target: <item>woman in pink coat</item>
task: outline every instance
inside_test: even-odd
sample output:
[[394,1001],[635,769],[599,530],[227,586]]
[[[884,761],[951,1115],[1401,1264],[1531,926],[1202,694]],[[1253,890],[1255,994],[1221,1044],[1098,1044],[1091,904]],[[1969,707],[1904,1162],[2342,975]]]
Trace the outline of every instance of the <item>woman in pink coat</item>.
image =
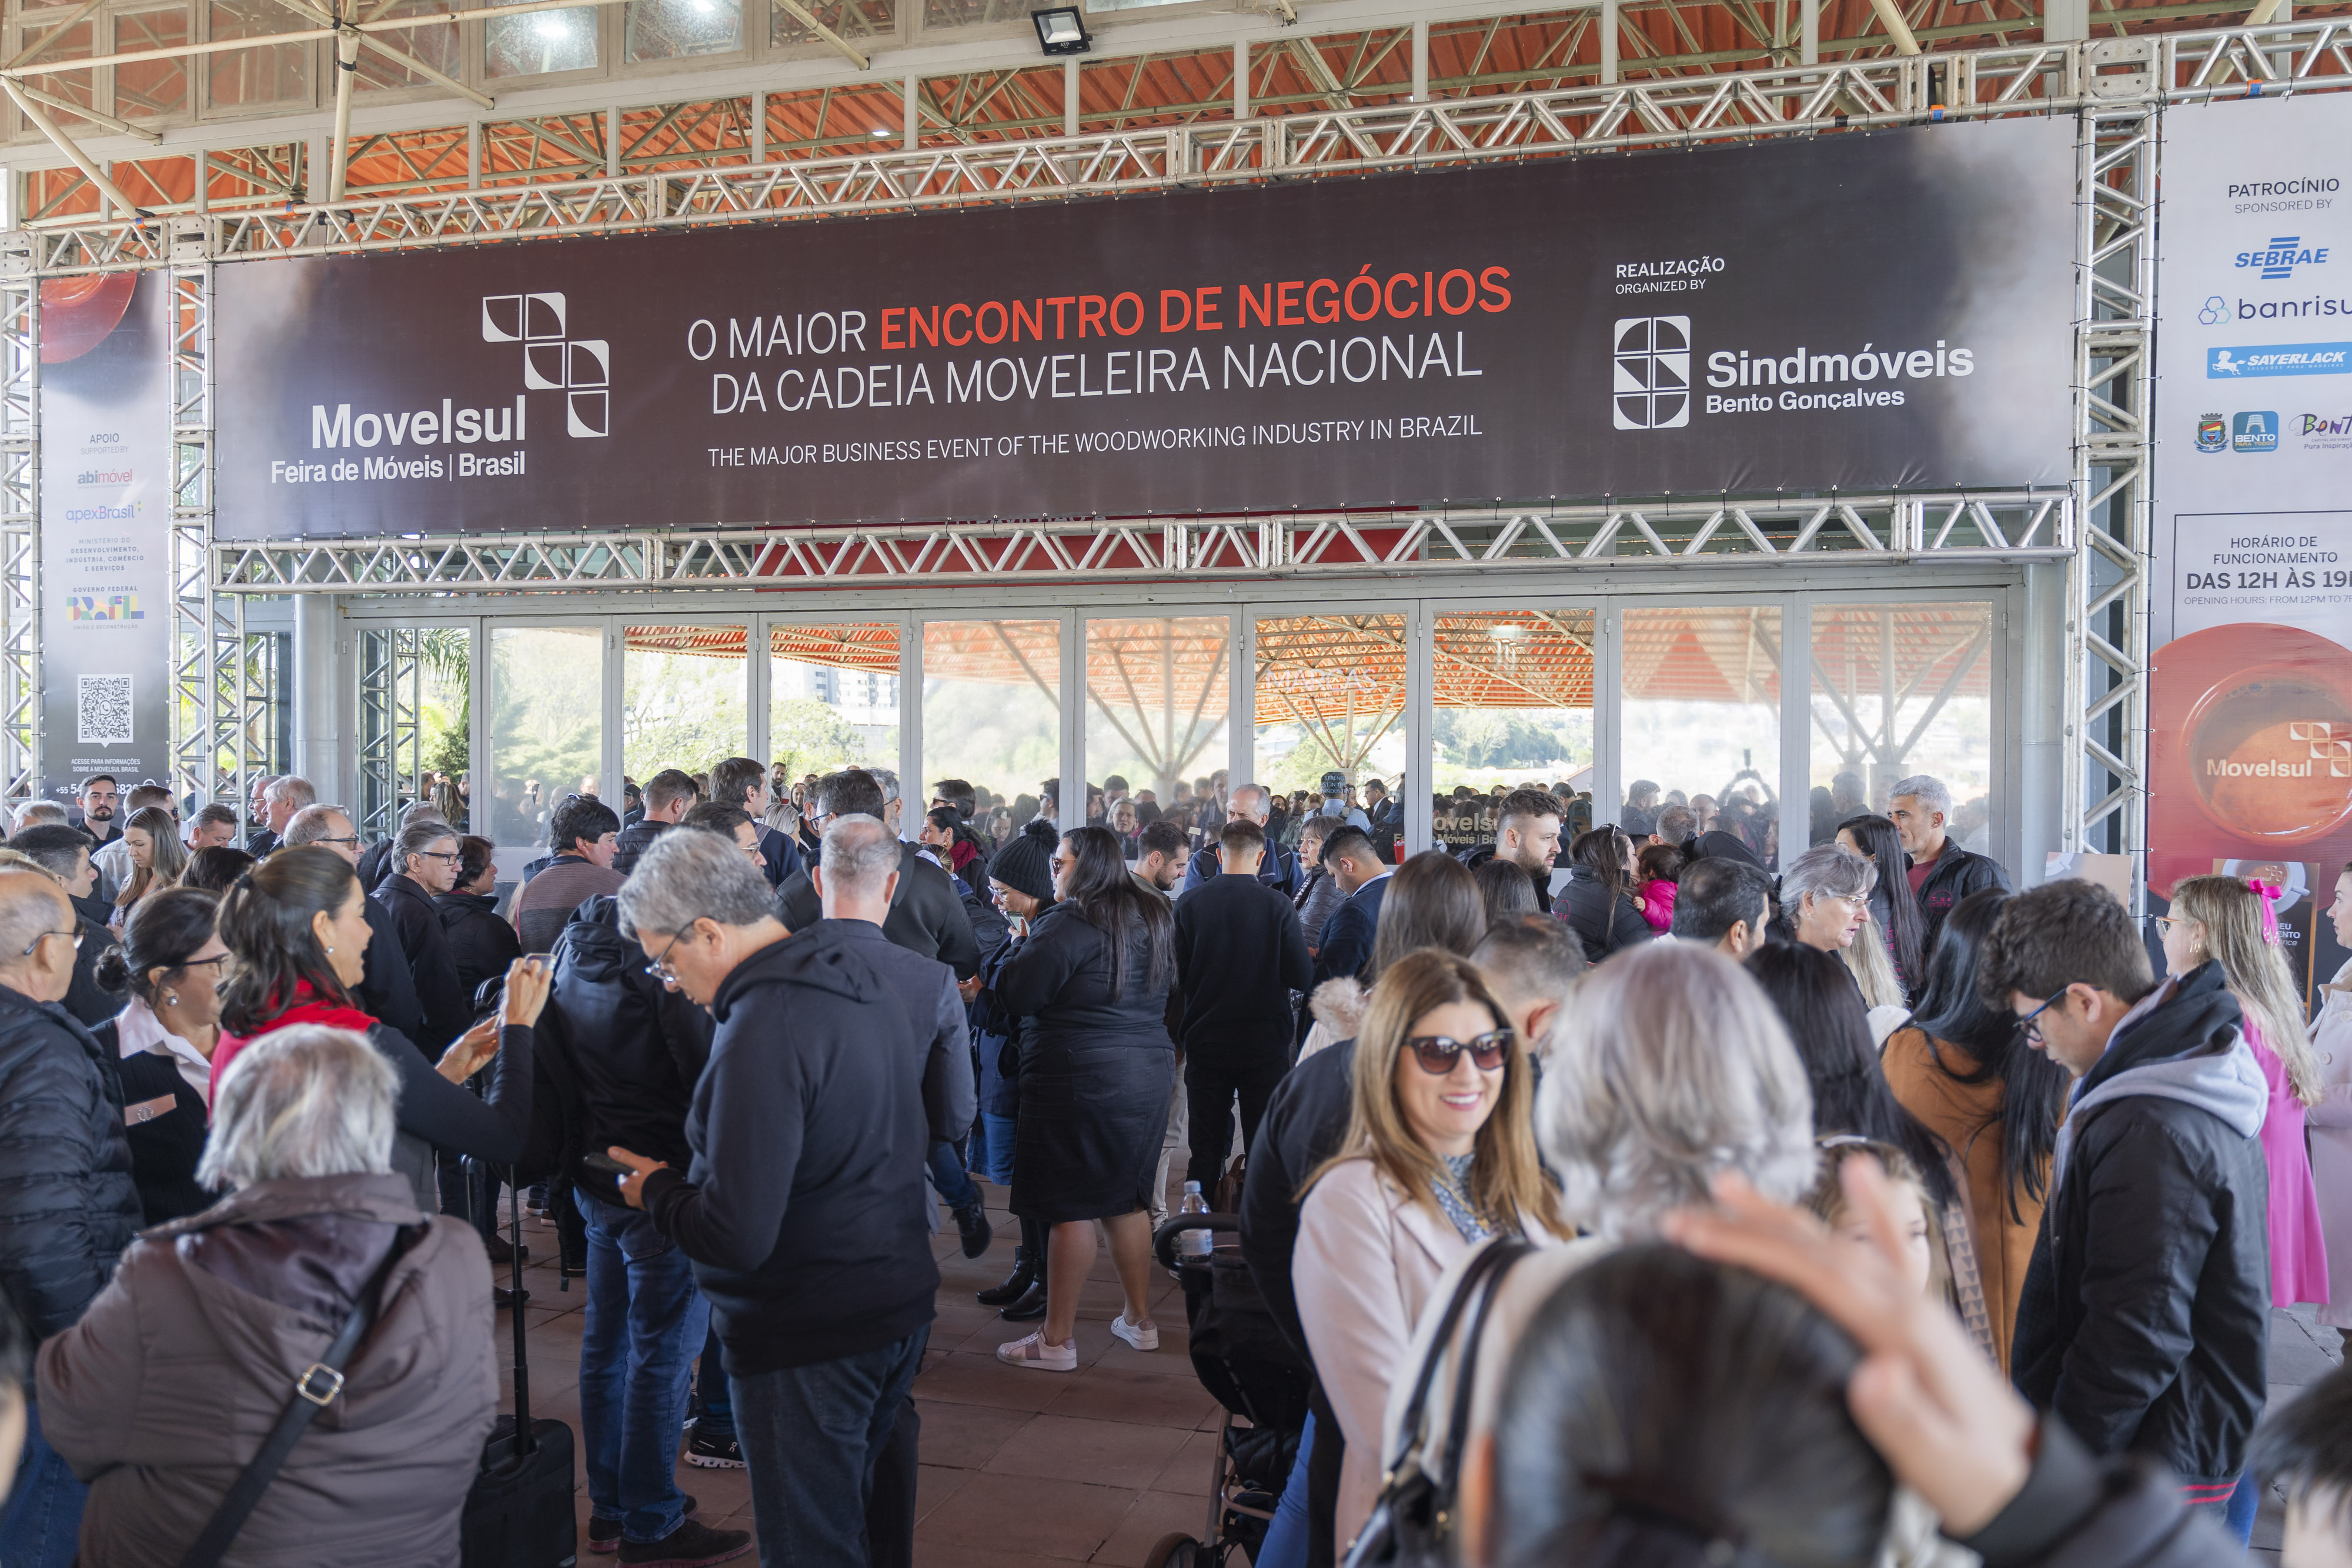
[[[2325,988],[2322,1009],[2309,1029],[2309,1040],[2321,1074],[2322,1098],[2308,1109],[2312,1172],[2329,1259],[2330,1295],[2316,1315],[2320,1324],[2336,1329],[2352,1352],[2352,961],[2347,961]],[[2333,904],[2326,910],[2339,946],[2352,949],[2352,864],[2346,865],[2337,879]]]
[[2327,1251],[2305,1134],[2306,1110],[2322,1101],[2321,1069],[2305,1033],[2294,982],[2279,948],[2271,902],[2277,894],[2227,875],[2186,878],[2174,888],[2170,913],[2158,920],[2168,972],[2176,977],[2216,961],[2243,1012],[2246,1040],[2270,1086],[2269,1104],[2261,1134],[2269,1177],[2268,1214],[2273,1306],[2331,1301]]

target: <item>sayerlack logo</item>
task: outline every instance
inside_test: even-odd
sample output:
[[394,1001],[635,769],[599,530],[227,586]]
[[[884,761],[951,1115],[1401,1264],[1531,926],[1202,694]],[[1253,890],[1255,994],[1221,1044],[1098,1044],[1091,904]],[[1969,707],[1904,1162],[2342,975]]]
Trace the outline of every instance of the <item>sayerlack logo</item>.
[[1685,315],[1618,319],[1613,334],[1613,423],[1620,430],[1661,429],[1687,426],[1691,410],[1690,378],[1691,350],[1690,319]]

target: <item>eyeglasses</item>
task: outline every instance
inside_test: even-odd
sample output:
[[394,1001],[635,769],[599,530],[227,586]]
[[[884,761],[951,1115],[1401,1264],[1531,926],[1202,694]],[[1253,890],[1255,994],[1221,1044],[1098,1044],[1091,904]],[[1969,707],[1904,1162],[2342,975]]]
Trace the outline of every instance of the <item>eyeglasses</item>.
[[178,966],[179,970],[183,972],[200,967],[216,967],[227,962],[231,955],[225,953],[209,958],[192,958]]
[[669,964],[670,954],[679,941],[694,928],[690,923],[677,931],[659,956],[645,967],[645,973],[667,983],[676,984],[677,977]]
[[51,937],[68,937],[77,950],[81,946],[84,934],[79,928],[68,931],[46,931],[38,935],[22,951],[20,956],[30,957],[42,942]]
[[440,852],[421,851],[413,852],[416,858],[427,858],[456,862],[463,860],[462,852]]
[[1484,1072],[1501,1070],[1516,1035],[1510,1029],[1498,1029],[1465,1042],[1445,1036],[1409,1037],[1405,1042],[1424,1071],[1440,1077],[1452,1072],[1461,1053],[1467,1051],[1475,1067]]
[[2017,1028],[2026,1040],[2034,1044],[2044,1043],[2041,1028],[2037,1021],[2042,1013],[2066,997],[2069,988],[2063,988],[2044,1000],[2032,1012],[2018,1020]]
[[316,844],[359,846],[362,841],[358,834],[338,837],[323,837],[309,841],[309,842]]

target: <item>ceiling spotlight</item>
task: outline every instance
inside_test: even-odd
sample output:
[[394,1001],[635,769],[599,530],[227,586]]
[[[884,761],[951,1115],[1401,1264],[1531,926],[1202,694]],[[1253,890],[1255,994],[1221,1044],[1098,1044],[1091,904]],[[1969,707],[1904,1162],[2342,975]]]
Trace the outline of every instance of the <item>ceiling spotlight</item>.
[[886,128],[877,127],[871,134],[877,139],[888,140],[892,133]]
[[1032,17],[1043,52],[1049,57],[1090,53],[1092,39],[1084,27],[1081,10],[1074,5],[1034,12]]

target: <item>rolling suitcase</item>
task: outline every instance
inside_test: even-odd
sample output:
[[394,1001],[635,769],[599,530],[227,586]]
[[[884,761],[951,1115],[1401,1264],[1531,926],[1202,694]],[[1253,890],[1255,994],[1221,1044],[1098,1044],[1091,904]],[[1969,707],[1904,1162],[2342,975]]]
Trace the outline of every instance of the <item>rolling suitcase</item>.
[[574,1434],[567,1425],[552,1418],[530,1419],[529,1409],[520,1189],[509,1182],[511,1220],[515,1415],[499,1416],[484,1447],[480,1470],[466,1501],[461,1521],[461,1568],[570,1568],[575,1563],[577,1530],[574,1512]]

